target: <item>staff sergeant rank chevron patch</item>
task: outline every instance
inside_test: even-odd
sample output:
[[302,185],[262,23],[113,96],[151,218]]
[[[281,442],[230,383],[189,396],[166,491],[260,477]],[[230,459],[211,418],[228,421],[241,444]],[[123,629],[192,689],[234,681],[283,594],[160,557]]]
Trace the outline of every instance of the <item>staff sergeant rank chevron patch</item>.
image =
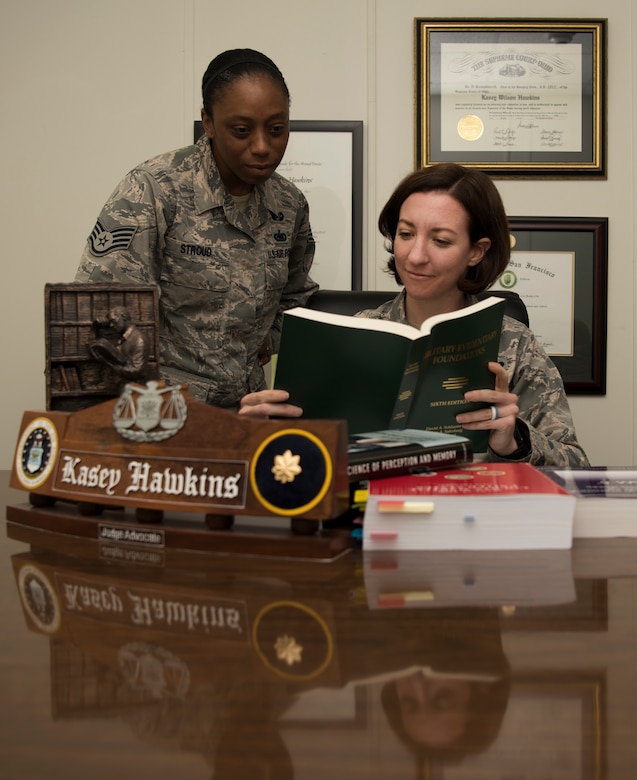
[[90,252],[96,256],[102,256],[116,250],[127,250],[136,231],[136,227],[121,227],[108,231],[98,220],[89,238]]

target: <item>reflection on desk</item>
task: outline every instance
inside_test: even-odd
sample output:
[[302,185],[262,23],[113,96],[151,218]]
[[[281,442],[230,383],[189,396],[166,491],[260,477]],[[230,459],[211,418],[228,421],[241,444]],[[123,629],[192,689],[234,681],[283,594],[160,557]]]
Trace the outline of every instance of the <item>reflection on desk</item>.
[[[168,551],[165,556],[131,547],[57,535],[7,523],[2,546],[4,586],[1,613],[6,638],[1,663],[4,709],[0,777],[75,777],[232,778],[385,778],[573,780],[634,778],[637,767],[635,743],[637,628],[637,545],[634,540],[586,540],[557,558],[554,551],[537,551],[525,564],[529,579],[545,573],[558,590],[521,588],[520,562],[505,552],[490,561],[484,556],[399,554],[392,564],[404,579],[403,593],[424,592],[429,574],[434,598],[418,604],[375,606],[369,560],[358,550],[327,563]],[[443,567],[451,573],[472,571],[478,596],[467,597],[472,578],[463,579],[462,600],[454,603],[450,589],[437,603]]]

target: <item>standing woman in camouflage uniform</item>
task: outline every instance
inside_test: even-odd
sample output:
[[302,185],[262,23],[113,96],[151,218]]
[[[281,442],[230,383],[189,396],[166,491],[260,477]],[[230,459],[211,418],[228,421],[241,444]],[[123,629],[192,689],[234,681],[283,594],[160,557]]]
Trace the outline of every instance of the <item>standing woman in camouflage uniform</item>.
[[[156,157],[135,168],[123,179],[104,206],[82,256],[75,280],[89,282],[156,283],[160,291],[160,338],[162,378],[168,382],[188,384],[190,393],[201,401],[228,408],[238,408],[241,397],[265,389],[263,366],[277,349],[283,310],[304,304],[318,286],[308,276],[315,251],[307,201],[298,188],[275,172],[284,154],[289,136],[289,91],[280,70],[267,56],[250,49],[224,51],[210,63],[202,80],[204,136],[194,145]],[[263,407],[248,404],[247,413],[263,413]],[[286,401],[284,392],[271,396],[276,402]]]

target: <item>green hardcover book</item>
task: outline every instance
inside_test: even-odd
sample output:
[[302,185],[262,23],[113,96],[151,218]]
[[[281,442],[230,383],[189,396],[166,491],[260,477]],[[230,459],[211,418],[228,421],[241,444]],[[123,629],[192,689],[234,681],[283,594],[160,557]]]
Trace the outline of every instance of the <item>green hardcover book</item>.
[[503,298],[490,297],[462,310],[429,318],[417,329],[400,323],[328,313],[299,307],[284,312],[279,353],[277,359],[274,387],[290,392],[290,402],[302,407],[306,418],[347,419],[349,434],[384,429],[423,429],[470,437],[475,452],[485,451],[487,432],[466,432],[454,421],[457,413],[481,406],[463,401],[467,390],[494,387],[495,377],[488,369],[487,362],[497,360],[504,305]]

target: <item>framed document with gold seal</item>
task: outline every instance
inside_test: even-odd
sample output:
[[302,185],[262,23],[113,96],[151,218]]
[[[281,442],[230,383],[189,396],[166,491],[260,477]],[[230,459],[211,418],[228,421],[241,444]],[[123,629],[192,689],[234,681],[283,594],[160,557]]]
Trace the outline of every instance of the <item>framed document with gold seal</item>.
[[415,57],[416,167],[450,161],[471,167],[478,167],[496,177],[606,177],[605,131],[606,19],[492,20],[464,19],[450,20],[415,18]]

